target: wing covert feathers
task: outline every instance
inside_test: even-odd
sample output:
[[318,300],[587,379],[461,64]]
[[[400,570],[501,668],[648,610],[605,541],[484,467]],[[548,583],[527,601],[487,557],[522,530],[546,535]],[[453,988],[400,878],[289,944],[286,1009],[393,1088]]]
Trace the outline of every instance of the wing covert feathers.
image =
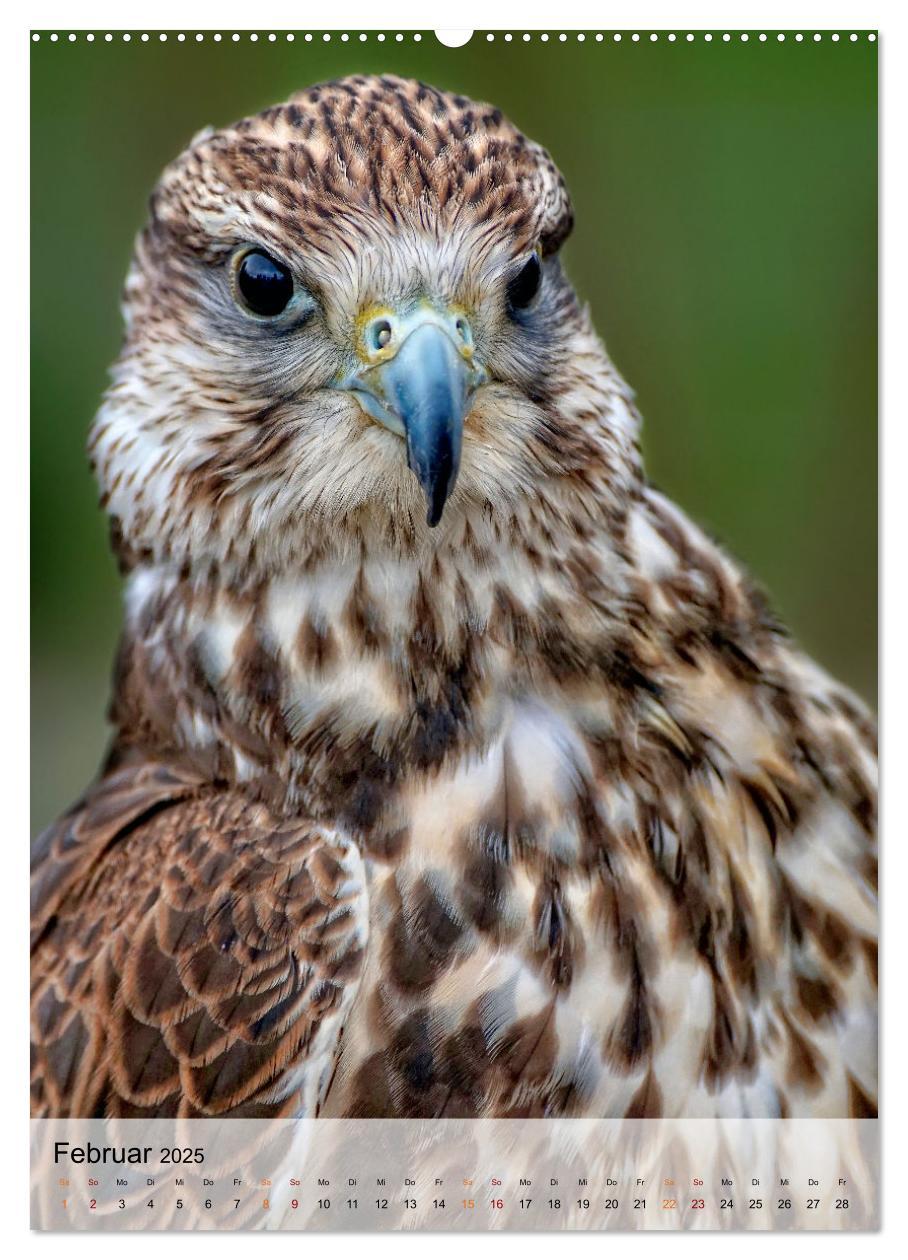
[[337,833],[304,822],[276,820],[265,808],[229,791],[200,786],[163,765],[148,764],[113,773],[38,841],[33,885],[36,893],[35,943],[32,962],[33,1116],[179,1116],[313,1114],[331,1069],[342,1022],[356,991],[367,930],[362,860],[354,846]]

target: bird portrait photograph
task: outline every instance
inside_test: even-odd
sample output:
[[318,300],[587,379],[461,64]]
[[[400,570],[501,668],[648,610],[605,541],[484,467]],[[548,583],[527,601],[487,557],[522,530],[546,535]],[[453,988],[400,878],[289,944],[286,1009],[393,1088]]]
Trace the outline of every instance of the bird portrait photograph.
[[41,35],[32,45],[32,697],[31,1116],[72,1120],[382,1120],[865,1119],[877,1116],[876,533],[876,46],[871,39],[773,37],[478,32],[460,49],[423,34],[233,32]]

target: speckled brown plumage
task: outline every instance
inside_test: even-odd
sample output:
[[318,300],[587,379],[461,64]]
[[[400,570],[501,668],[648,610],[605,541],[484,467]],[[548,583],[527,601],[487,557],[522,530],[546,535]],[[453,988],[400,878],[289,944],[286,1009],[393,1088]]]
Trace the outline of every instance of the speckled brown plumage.
[[[829,1116],[874,1114],[876,1099],[875,743],[871,717],[792,644],[740,569],[644,479],[634,405],[561,270],[556,249],[571,228],[570,202],[553,162],[492,108],[397,79],[355,78],[313,89],[222,132],[203,132],[160,181],[126,287],[127,340],[91,439],[92,457],[129,587],[113,704],[114,752],[97,785],[37,844],[34,959],[35,1114]],[[374,422],[336,382],[356,353],[363,311],[413,295],[468,314],[485,381],[470,401],[458,478],[437,529],[431,529],[400,438]],[[305,300],[284,318],[253,321],[237,307],[231,260],[250,245],[268,249],[290,269]],[[526,311],[507,308],[508,280],[535,247],[542,258],[542,288]]]

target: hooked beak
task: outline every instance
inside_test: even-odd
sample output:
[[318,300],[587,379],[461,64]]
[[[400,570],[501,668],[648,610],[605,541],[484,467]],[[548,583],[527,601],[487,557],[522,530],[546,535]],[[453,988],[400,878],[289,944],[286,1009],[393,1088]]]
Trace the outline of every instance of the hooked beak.
[[431,528],[438,524],[456,481],[460,463],[464,420],[473,391],[485,380],[485,373],[473,361],[472,335],[466,318],[422,306],[402,316],[390,311],[376,315],[365,325],[361,355],[367,361],[340,385],[353,393],[368,415],[406,440],[408,465],[418,479],[427,500],[427,523]]

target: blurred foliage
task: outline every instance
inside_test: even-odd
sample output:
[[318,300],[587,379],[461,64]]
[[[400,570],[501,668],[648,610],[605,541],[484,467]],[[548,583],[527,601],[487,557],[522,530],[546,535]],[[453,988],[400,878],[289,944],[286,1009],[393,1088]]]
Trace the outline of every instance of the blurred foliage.
[[553,153],[572,190],[578,223],[565,260],[619,368],[639,392],[650,476],[749,564],[798,638],[827,667],[872,700],[876,686],[877,134],[876,44],[859,43],[651,42],[493,42],[478,33],[464,49],[447,50],[428,32],[420,42],[322,40],[187,42],[41,42],[32,46],[32,433],[33,821],[37,828],[66,806],[93,776],[103,751],[105,698],[119,620],[119,585],[84,451],[86,433],[120,340],[119,292],[150,189],[162,168],[200,128],[252,113],[313,82],[352,72],[396,72],[494,102]]

